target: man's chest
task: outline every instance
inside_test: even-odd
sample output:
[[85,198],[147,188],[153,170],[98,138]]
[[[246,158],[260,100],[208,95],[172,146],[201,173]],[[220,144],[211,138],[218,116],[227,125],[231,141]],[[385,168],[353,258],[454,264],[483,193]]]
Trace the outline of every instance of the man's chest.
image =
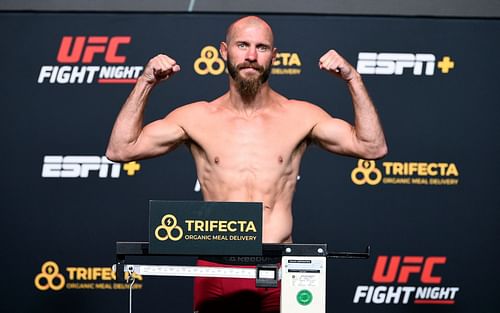
[[191,139],[206,152],[220,153],[224,152],[233,153],[239,151],[246,153],[250,153],[258,151],[266,151],[284,153],[292,153],[307,137],[312,127],[299,119],[288,116],[261,116],[253,118],[242,118],[227,116],[216,116],[218,117],[204,120],[192,125],[188,132]]

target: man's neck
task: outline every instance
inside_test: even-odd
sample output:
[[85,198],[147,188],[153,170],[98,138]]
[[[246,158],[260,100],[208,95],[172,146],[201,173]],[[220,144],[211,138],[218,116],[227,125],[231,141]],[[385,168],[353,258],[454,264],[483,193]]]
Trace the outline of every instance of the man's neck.
[[230,106],[236,110],[246,114],[251,114],[256,111],[265,107],[270,104],[270,96],[272,91],[267,82],[266,81],[259,89],[255,97],[247,98],[249,97],[243,97],[238,90],[235,84],[230,83],[229,94],[229,101]]

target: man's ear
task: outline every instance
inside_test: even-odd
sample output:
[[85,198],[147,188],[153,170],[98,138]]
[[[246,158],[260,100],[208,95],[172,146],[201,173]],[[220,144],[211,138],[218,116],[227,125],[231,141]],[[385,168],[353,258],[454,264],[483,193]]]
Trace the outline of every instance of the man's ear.
[[227,61],[227,49],[228,51],[227,43],[225,42],[221,42],[220,45],[219,51],[224,61]]

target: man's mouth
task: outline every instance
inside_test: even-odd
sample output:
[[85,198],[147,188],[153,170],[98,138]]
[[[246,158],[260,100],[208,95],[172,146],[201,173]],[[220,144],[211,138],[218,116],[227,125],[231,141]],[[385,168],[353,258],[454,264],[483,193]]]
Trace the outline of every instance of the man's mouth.
[[243,71],[241,70],[250,71],[254,71],[261,72],[263,71],[262,67],[258,65],[246,64],[242,64],[238,65],[238,70]]
[[244,67],[239,70],[241,71],[249,71],[258,72],[258,69],[251,67]]

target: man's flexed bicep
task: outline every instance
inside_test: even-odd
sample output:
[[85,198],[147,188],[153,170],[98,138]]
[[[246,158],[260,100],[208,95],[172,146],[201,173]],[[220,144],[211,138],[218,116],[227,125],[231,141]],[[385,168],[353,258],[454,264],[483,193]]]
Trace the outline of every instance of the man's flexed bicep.
[[173,150],[188,139],[187,135],[180,123],[181,122],[172,117],[176,115],[174,111],[168,116],[161,120],[155,121],[145,126],[139,135],[136,141],[130,144],[126,149],[127,149],[126,153],[129,159],[124,161],[136,160],[155,157],[169,152]]
[[156,85],[160,82],[168,79],[175,74],[180,71],[180,67],[175,60],[165,55],[158,55],[149,61],[131,93],[124,104],[115,122],[108,144],[106,155],[110,160],[122,162],[152,157],[165,153],[169,151],[180,143],[186,136],[176,116],[175,111],[168,115],[165,119],[155,122],[143,127],[143,122],[144,112],[149,96]]
[[337,154],[358,157],[362,157],[366,155],[364,144],[357,138],[354,127],[345,121],[337,118],[333,118],[328,116],[317,123],[312,130],[311,135],[312,142],[329,151]]
[[365,159],[376,159],[381,158],[387,154],[387,147],[383,130],[375,107],[366,89],[361,76],[351,64],[334,50],[330,50],[321,57],[319,61],[319,67],[333,75],[342,79],[346,84],[351,95],[354,112],[354,124],[352,125],[344,121],[333,118],[322,118],[317,124],[313,131],[313,135],[321,146],[328,150],[336,153],[354,156]]

